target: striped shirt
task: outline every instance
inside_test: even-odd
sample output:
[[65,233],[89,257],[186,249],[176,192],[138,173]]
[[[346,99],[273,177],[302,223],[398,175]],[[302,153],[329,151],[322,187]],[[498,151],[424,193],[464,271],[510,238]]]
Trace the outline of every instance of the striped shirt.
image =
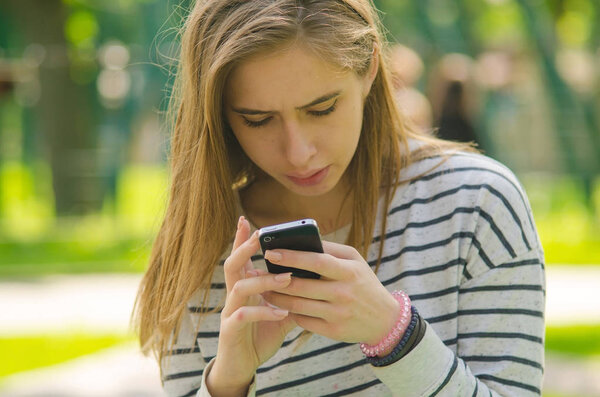
[[[403,178],[422,175],[410,183],[399,186],[387,213],[387,223],[382,261],[377,276],[388,290],[405,290],[427,324],[427,330],[422,340],[409,354],[391,365],[376,368],[367,363],[357,344],[340,342],[315,334],[306,341],[298,340],[302,329],[298,327],[290,332],[278,352],[258,369],[248,395],[323,396],[363,395],[368,396],[518,396],[540,395],[544,361],[544,328],[545,282],[543,254],[525,193],[512,173],[498,162],[478,154],[458,153],[436,167],[441,158],[424,159],[403,170]],[[170,396],[208,396],[204,380],[217,352],[220,319],[218,313],[207,315],[197,330],[200,297],[199,293],[190,300],[173,351],[162,360],[164,390]],[[225,293],[222,265],[215,272],[211,288],[210,307],[222,305]],[[374,268],[381,240],[377,235],[371,244],[366,260]],[[323,236],[324,240],[343,243],[349,231],[347,227]],[[259,251],[252,259],[255,267],[266,268]],[[381,215],[378,210],[375,233],[380,230]]]

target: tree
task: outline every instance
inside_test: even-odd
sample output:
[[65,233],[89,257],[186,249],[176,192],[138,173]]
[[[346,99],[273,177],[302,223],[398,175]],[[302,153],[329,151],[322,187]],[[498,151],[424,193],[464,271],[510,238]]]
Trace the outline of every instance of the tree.
[[12,19],[20,22],[14,26],[28,43],[41,45],[43,56],[39,71],[41,95],[35,109],[37,124],[36,129],[44,142],[45,154],[51,167],[57,215],[80,214],[99,208],[102,203],[103,193],[97,180],[97,164],[95,150],[95,128],[93,118],[92,93],[90,86],[77,84],[70,77],[70,64],[68,48],[64,33],[64,28],[67,11],[61,0],[4,0],[4,5],[12,15]]

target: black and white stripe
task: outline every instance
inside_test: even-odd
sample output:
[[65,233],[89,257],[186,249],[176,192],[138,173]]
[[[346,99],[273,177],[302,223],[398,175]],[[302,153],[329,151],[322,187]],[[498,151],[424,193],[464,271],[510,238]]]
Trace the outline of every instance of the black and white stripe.
[[[453,156],[432,171],[400,187],[388,211],[383,254],[377,277],[388,290],[404,289],[428,324],[426,336],[416,350],[393,365],[374,370],[364,359],[356,345],[314,335],[304,342],[299,328],[291,332],[278,352],[257,370],[255,386],[250,391],[257,395],[326,395],[331,396],[412,394],[436,396],[539,395],[543,370],[543,343],[545,286],[543,256],[525,194],[512,173],[494,161],[480,155],[460,154]],[[209,308],[201,310],[199,297],[189,302],[186,318],[173,349],[162,363],[165,389],[169,396],[208,395],[203,386],[204,371],[216,354],[219,328],[219,312],[207,314],[198,325],[199,314],[222,306],[225,288],[222,270],[218,268],[212,281]],[[405,171],[407,175],[418,175],[431,168],[439,159],[433,158],[418,162]],[[366,261],[374,268],[381,238],[375,235]],[[344,243],[348,228],[323,239]],[[263,257],[258,253],[251,258],[255,266],[264,268]],[[430,359],[420,358],[421,353]]]

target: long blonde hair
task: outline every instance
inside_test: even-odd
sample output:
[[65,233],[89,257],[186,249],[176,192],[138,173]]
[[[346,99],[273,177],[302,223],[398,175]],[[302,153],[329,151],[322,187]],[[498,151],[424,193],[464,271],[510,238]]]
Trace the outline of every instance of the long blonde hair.
[[[373,51],[384,48],[378,15],[370,0],[198,0],[188,15],[182,31],[180,61],[170,107],[174,114],[170,159],[171,173],[170,196],[165,216],[153,247],[149,265],[139,289],[135,314],[141,344],[144,352],[153,351],[159,361],[170,348],[171,334],[177,333],[186,303],[198,291],[203,291],[203,308],[208,301],[211,280],[216,267],[234,235],[238,213],[238,193],[233,187],[252,177],[254,166],[243,152],[227,124],[222,111],[223,92],[229,74],[236,65],[257,54],[272,51],[297,40],[333,64],[363,77],[369,69],[374,53],[379,58],[377,74],[365,103],[362,129],[358,147],[347,171],[350,180],[355,181],[359,189],[352,189],[352,223],[347,241],[365,256],[373,237],[378,201],[382,187],[384,191],[383,216],[391,201],[402,169],[415,159],[408,155],[408,137],[422,141],[421,157],[435,154],[452,145],[414,132],[402,119],[394,102],[390,75],[383,51]],[[384,215],[379,235],[386,231]],[[378,265],[383,247],[380,243]]]

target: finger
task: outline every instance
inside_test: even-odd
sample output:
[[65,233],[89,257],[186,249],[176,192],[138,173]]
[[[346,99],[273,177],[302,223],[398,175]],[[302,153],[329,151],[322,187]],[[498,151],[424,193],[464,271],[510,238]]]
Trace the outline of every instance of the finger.
[[240,216],[238,220],[237,228],[235,237],[232,249],[232,251],[238,248],[242,243],[248,239],[250,229],[248,224],[246,227],[247,222],[244,216]]
[[[246,240],[250,235],[251,231],[251,227],[249,221],[244,218],[246,217],[242,216],[240,217],[241,221],[240,227],[242,231],[242,236],[246,236]],[[255,269],[250,258],[245,264],[245,270],[247,271]]]
[[[236,233],[232,247],[232,252],[241,246],[242,243],[248,240],[251,230],[249,222],[245,218],[244,216],[239,216],[238,221]],[[244,270],[250,270],[253,268],[251,259],[245,262],[244,266]]]
[[225,280],[228,293],[238,280],[242,279],[244,276],[246,268],[246,262],[250,261],[251,256],[257,251],[259,246],[258,237],[258,232],[255,232],[251,237],[247,239],[231,252],[230,256],[225,260],[224,269]]
[[264,256],[271,262],[279,265],[311,271],[319,274],[323,277],[334,280],[343,280],[348,268],[344,269],[343,264],[345,260],[337,258],[329,254],[281,249],[275,250],[267,250]]
[[326,319],[331,319],[335,314],[333,311],[333,306],[329,302],[303,298],[295,297],[270,291],[263,293],[263,297],[271,304],[283,309],[290,311],[292,313],[299,314]]
[[352,260],[357,259],[357,256],[360,257],[360,254],[354,247],[346,245],[333,242],[326,241],[322,241],[322,244],[324,252],[338,258]]
[[232,315],[225,319],[225,324],[230,324],[238,331],[244,328],[247,324],[260,321],[280,321],[286,318],[289,313],[285,310],[263,306],[242,306],[232,313]]
[[332,324],[321,318],[317,318],[303,315],[299,314],[289,313],[288,317],[293,319],[296,324],[301,327],[308,331],[312,332],[316,334],[325,336],[332,339],[336,339],[334,333],[332,329]]
[[262,269],[256,268],[254,269],[253,270],[260,276],[271,274],[267,271]]
[[258,295],[271,290],[275,290],[286,287],[291,280],[291,273],[284,273],[282,274],[274,275],[258,276],[237,281],[227,299],[226,304],[223,310],[223,315],[227,316],[242,306],[246,305],[248,298],[254,295]]
[[278,292],[283,294],[316,300],[331,301],[340,295],[340,289],[335,281],[332,281],[320,279],[308,279],[297,277],[293,277],[289,285],[283,289],[279,290]]
[[249,270],[246,270],[245,277],[245,278],[249,278],[253,277],[269,275],[270,273],[262,269],[257,268],[253,268]]

